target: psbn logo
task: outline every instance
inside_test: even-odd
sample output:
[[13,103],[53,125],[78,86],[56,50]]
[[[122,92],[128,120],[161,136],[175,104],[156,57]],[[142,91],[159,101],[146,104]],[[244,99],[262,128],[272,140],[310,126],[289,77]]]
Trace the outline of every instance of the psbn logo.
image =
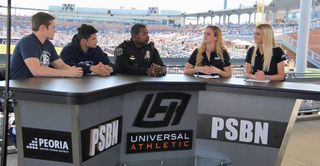
[[[171,120],[172,120],[171,125],[178,125],[183,115],[189,101],[191,97],[191,95],[183,93],[171,92],[163,92],[157,94],[154,99],[154,94],[147,94],[143,102],[135,119],[133,126],[139,127],[152,128],[169,126]],[[150,103],[153,101],[153,104]]]

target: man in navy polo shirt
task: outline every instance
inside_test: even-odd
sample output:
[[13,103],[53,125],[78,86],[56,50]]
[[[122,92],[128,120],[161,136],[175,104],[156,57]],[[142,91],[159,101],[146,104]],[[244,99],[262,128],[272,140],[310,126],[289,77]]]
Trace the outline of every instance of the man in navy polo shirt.
[[149,43],[149,39],[148,30],[146,26],[142,24],[134,24],[131,29],[131,38],[129,41],[125,41],[119,45],[116,49],[114,54],[116,58],[115,63],[117,67],[119,73],[138,75],[158,76],[162,76],[166,74],[166,69],[157,49],[154,47],[154,43],[152,42]]
[[[33,33],[22,38],[17,44],[11,57],[10,79],[24,79],[32,77],[82,77],[83,73],[82,68],[78,67],[72,67],[66,64],[60,59],[55,50],[53,45],[48,39],[53,39],[55,31],[56,33],[55,26],[54,17],[47,13],[42,12],[38,12],[32,16],[31,22],[32,28]],[[51,64],[54,68],[49,67]]]
[[93,73],[97,75],[106,76],[111,74],[115,74],[116,69],[114,65],[110,61],[107,54],[103,52],[103,51],[97,44],[97,31],[92,25],[82,24],[78,29],[78,33],[73,37],[72,41],[68,45],[64,47],[60,55],[63,61],[69,65],[80,67],[82,68],[85,75],[89,73]]

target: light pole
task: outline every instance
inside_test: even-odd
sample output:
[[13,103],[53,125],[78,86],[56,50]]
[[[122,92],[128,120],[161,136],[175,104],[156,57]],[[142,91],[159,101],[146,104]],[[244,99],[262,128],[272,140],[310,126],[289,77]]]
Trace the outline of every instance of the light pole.
[[8,3],[7,8],[7,36],[6,41],[7,39],[6,48],[6,57],[7,61],[6,66],[5,88],[5,90],[3,93],[3,126],[2,143],[1,148],[2,146],[1,157],[1,166],[6,166],[7,160],[7,150],[8,126],[8,120],[9,108],[12,103],[13,99],[12,98],[12,92],[10,91],[9,84],[10,63],[10,55],[11,35],[11,0],[8,0],[7,3]]

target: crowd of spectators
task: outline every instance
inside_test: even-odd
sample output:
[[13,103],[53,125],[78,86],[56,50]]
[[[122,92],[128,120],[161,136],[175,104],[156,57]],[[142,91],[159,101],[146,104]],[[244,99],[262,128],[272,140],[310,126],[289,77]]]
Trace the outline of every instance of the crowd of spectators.
[[[188,58],[194,49],[198,47],[201,43],[203,35],[203,31],[207,25],[189,25],[181,27],[162,25],[147,25],[149,30],[150,41],[154,42],[159,51],[161,57],[171,58]],[[114,49],[122,42],[131,38],[129,32],[132,25],[116,23],[89,23],[98,29],[98,39],[100,47],[111,56],[113,56]],[[56,24],[56,28],[57,32],[52,42],[57,47],[63,47],[69,43],[76,32],[81,23],[77,22],[66,22],[58,21]],[[30,17],[26,16],[13,16],[12,20],[12,38],[18,39],[27,34],[31,33],[30,21]],[[241,25],[229,24],[231,25],[221,25],[220,27],[223,31],[223,36],[251,36],[255,26]],[[235,48],[231,43],[226,43],[231,58],[238,59],[244,59],[246,54],[246,49],[241,49]],[[6,17],[0,15],[0,38],[6,38]]]

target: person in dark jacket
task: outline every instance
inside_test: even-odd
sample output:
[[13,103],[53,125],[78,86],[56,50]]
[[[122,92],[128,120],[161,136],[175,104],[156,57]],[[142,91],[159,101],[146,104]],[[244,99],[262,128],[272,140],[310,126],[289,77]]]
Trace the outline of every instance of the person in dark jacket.
[[117,73],[114,65],[110,61],[107,54],[103,52],[101,48],[97,44],[97,31],[94,27],[90,25],[82,24],[78,29],[78,33],[74,36],[71,43],[64,47],[60,55],[63,61],[68,64],[73,66],[82,67],[84,75],[91,73],[98,75],[105,76]]
[[166,70],[164,65],[157,50],[154,46],[153,42],[148,43],[149,39],[148,31],[145,25],[141,24],[134,24],[131,29],[131,41],[125,41],[119,45],[116,49],[114,54],[116,58],[115,62],[118,70],[120,73],[136,75],[161,76],[166,74]]

